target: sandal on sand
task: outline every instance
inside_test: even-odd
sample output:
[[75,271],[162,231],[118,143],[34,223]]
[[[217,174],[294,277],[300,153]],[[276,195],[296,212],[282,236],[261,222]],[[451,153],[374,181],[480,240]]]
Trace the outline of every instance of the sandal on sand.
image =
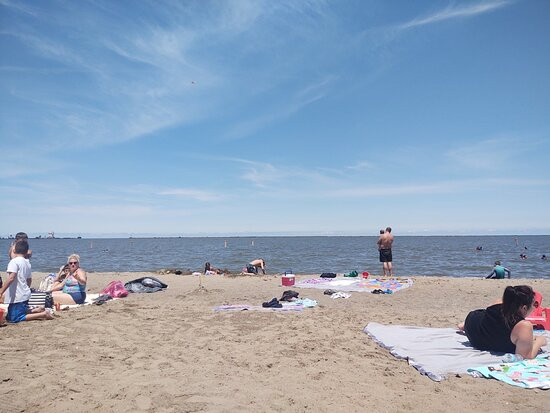
[[336,293],[337,291],[332,289],[328,289],[324,291],[324,294],[327,295],[332,295]]
[[93,301],[93,304],[97,305],[101,305],[105,303],[107,301],[112,299],[112,297],[110,295],[106,294],[100,296]]
[[278,298],[273,298],[271,301],[262,303],[262,307],[267,308],[282,308],[282,303],[281,305],[277,299]]
[[372,294],[384,294],[385,292],[383,290],[379,289],[374,289],[372,292]]

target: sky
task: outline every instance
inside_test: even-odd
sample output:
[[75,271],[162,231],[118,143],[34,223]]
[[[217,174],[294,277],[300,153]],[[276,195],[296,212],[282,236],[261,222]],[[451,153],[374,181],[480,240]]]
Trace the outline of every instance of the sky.
[[0,0],[0,236],[17,233],[95,236],[155,235],[180,236],[209,235],[372,235],[390,225],[395,235],[472,234],[550,234],[550,2],[544,0],[402,1],[395,0],[279,1],[264,0],[220,1],[30,1]]

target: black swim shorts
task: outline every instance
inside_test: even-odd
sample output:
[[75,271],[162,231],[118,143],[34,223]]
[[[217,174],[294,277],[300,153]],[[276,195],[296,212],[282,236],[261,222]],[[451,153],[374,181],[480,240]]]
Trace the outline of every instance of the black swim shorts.
[[382,262],[392,262],[392,250],[390,249],[380,249],[379,252],[379,261]]

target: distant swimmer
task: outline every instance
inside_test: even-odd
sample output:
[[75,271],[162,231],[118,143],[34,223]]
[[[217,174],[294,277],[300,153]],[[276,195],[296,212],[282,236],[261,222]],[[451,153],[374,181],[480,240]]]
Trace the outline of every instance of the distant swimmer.
[[497,260],[491,273],[486,277],[484,278],[489,279],[504,279],[505,277],[505,273],[507,273],[507,277],[510,279],[511,274],[510,270],[502,266],[500,261]]
[[542,260],[547,260],[547,257],[544,253],[541,257]]
[[476,251],[482,251],[483,249],[483,247],[481,246],[477,246],[476,249]]
[[521,258],[519,259],[525,260],[527,259],[527,255],[522,253],[519,257]]
[[384,233],[380,235],[377,242],[379,253],[379,260],[383,266],[383,276],[393,276],[392,265],[392,245],[394,240],[394,236],[391,233],[392,230],[391,227],[387,227]]

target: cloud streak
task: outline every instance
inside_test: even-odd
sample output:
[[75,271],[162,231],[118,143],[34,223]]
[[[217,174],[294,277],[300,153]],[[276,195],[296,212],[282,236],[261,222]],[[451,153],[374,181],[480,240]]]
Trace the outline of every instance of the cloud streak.
[[463,5],[461,4],[457,6],[451,3],[444,9],[424,17],[418,17],[412,20],[397,26],[397,29],[403,30],[432,24],[452,19],[472,17],[478,15],[494,11],[512,3],[512,1],[504,0],[495,0],[491,1],[484,1],[469,5]]

